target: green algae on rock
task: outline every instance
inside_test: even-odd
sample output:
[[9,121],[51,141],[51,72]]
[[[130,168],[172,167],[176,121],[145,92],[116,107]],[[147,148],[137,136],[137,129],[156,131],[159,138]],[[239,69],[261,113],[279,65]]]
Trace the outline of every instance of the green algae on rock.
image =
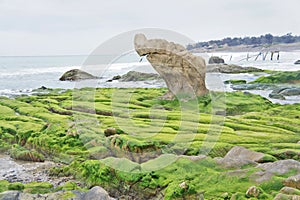
[[[30,152],[34,150],[45,158],[68,164],[60,169],[53,169],[52,174],[73,175],[79,179],[84,180],[87,187],[101,185],[111,194],[116,196],[131,195],[141,199],[147,199],[163,195],[165,199],[173,199],[180,198],[193,199],[203,195],[208,199],[220,198],[224,193],[228,193],[228,197],[245,195],[248,188],[254,184],[248,175],[260,170],[251,166],[243,166],[247,176],[232,176],[227,174],[228,170],[219,166],[211,157],[224,157],[233,146],[241,146],[264,154],[263,162],[271,162],[283,159],[299,159],[299,154],[300,104],[288,105],[272,104],[269,100],[257,95],[239,92],[229,93],[213,92],[186,103],[197,104],[200,113],[195,112],[185,113],[186,117],[182,119],[181,102],[177,100],[170,101],[159,99],[167,89],[99,89],[86,88],[38,95],[18,97],[14,99],[0,98],[0,143],[4,150],[9,150],[17,156],[21,152]],[[206,158],[194,161],[187,158],[181,158],[164,168],[152,171],[148,170],[153,157],[142,157],[141,161],[135,157],[134,153],[146,154],[148,152],[159,151],[158,156],[166,154],[174,155],[179,154],[192,155],[196,156],[207,151],[205,140],[211,129],[220,131],[220,136]],[[281,182],[287,175],[275,175],[275,179],[256,185],[262,189],[261,197],[274,198],[276,193],[283,187]],[[105,164],[115,162],[118,158],[111,159],[117,155],[122,156],[122,160],[133,173],[119,171]],[[41,193],[55,190],[46,185],[32,189],[26,185],[25,190]],[[130,100],[122,99],[114,100],[114,94],[123,92],[130,94]],[[106,129],[113,127],[119,134],[103,134]],[[0,182],[0,191],[8,190],[9,183]],[[183,132],[181,140],[174,140],[179,130]],[[135,126],[128,127],[129,119]],[[66,188],[73,188],[74,184],[68,184]],[[16,184],[9,186],[23,189]],[[221,102],[215,108],[214,101]],[[88,96],[89,93],[93,93],[93,99]],[[289,176],[295,175],[295,172],[290,172]],[[125,113],[124,108],[131,112]],[[75,90],[78,95],[72,95]],[[224,97],[224,103],[220,100]]]
[[285,72],[277,72],[270,74],[272,75],[267,76],[263,76],[259,78],[252,82],[250,83],[276,83],[274,84],[281,83],[299,83],[300,81],[300,71],[287,71]]

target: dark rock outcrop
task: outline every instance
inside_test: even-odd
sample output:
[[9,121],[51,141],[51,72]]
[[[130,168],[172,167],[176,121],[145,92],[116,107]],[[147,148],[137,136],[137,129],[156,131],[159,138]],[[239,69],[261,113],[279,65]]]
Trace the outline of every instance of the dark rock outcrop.
[[188,96],[192,98],[196,96],[200,96],[208,93],[205,83],[205,79],[206,67],[205,61],[202,57],[196,56],[186,50],[186,48],[181,45],[161,39],[148,39],[142,34],[137,34],[134,39],[134,43],[136,52],[141,56],[147,56],[148,61],[150,62],[153,67],[160,75],[165,81],[169,91],[163,98],[168,99],[172,99],[176,96],[181,95]]
[[66,72],[61,76],[59,80],[62,81],[74,81],[90,79],[94,79],[99,78],[93,75],[78,69],[72,69],[74,70],[70,70]]
[[300,64],[300,60],[298,60],[293,64]]
[[275,89],[269,94],[270,99],[271,98],[285,100],[285,96],[296,96],[300,95],[300,88],[290,87],[286,87],[282,88],[283,87]]
[[225,63],[224,59],[217,56],[211,56],[209,59],[208,63],[211,64],[224,64]]

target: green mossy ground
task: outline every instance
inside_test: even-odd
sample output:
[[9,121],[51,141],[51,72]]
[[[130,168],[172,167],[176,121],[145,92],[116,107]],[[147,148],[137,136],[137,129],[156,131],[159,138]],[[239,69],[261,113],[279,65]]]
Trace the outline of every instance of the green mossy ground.
[[[222,157],[234,146],[243,146],[249,149],[265,153],[267,161],[290,158],[299,160],[300,144],[296,143],[300,140],[300,104],[284,105],[273,104],[268,100],[257,95],[239,92],[229,93],[212,92],[204,97],[185,102],[160,100],[166,89],[100,89],[87,88],[79,90],[77,89],[32,96],[22,96],[15,99],[0,97],[0,150],[9,151],[13,157],[26,160],[31,154],[39,158],[52,160],[68,164],[65,168],[53,169],[53,174],[73,175],[86,182],[87,187],[99,185],[116,194],[134,194],[138,196],[142,194],[149,197],[163,193],[166,199],[174,199],[179,198],[194,199],[203,193],[206,199],[226,199],[223,194],[227,192],[229,196],[243,194],[241,199],[246,198],[244,195],[249,186],[254,184],[246,177],[235,177],[224,175],[226,170],[221,168],[210,158],[195,162],[185,159],[180,159],[164,168],[157,170],[146,170],[141,173],[128,173],[113,169],[102,163],[110,163],[110,156],[124,157],[128,164],[127,169],[152,169],[146,163],[140,166],[137,162],[145,162],[133,154],[140,153],[151,156],[151,152],[169,155],[175,154],[196,155],[206,153],[212,157]],[[264,192],[260,199],[272,198],[277,190],[274,185],[281,183],[282,177],[277,177],[274,184],[270,183],[260,186]],[[111,127],[117,128],[117,134],[109,137],[104,137],[104,130]],[[185,181],[188,187],[183,189],[178,186]],[[5,190],[9,188],[1,183],[0,190]]]
[[272,72],[271,75],[267,76],[264,76],[260,77],[251,83],[269,83],[273,84],[273,83],[277,84],[284,83],[299,83],[300,81],[300,71],[295,71],[287,72],[289,71],[286,71],[282,72]]

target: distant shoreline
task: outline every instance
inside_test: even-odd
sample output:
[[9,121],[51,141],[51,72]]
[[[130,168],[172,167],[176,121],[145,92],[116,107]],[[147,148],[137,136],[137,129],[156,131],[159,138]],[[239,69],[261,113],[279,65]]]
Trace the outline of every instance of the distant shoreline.
[[296,43],[286,44],[276,44],[268,46],[264,45],[245,45],[233,46],[229,46],[204,48],[200,48],[189,50],[193,53],[201,53],[220,52],[257,52],[276,51],[283,51],[287,52],[292,51],[300,51],[300,42]]

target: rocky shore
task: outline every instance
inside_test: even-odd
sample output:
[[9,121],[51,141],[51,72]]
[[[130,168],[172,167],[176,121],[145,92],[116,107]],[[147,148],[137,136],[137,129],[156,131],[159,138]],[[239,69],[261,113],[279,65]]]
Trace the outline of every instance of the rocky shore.
[[[181,117],[180,101],[176,100],[168,101],[160,99],[167,89],[104,89],[83,88],[78,90],[54,91],[48,94],[42,93],[31,96],[21,96],[14,99],[0,98],[1,151],[12,152],[16,155],[30,156],[27,152],[37,152],[47,160],[43,162],[16,161],[5,155],[1,157],[2,167],[0,185],[1,195],[10,195],[29,196],[33,199],[39,197],[51,199],[51,195],[66,195],[64,199],[84,198],[85,194],[95,186],[99,186],[105,189],[111,197],[119,199],[174,199],[178,198],[195,199],[202,195],[207,199],[221,198],[225,199],[238,197],[244,199],[259,189],[258,199],[271,199],[286,195],[287,188],[299,183],[284,184],[299,173],[299,115],[299,104],[289,105],[273,104],[261,96],[241,92],[223,93],[219,92],[198,98],[196,106],[200,109],[200,116],[193,111],[185,113],[185,118]],[[215,131],[220,130],[219,140],[206,155],[205,137],[211,133],[210,126]],[[212,114],[213,96],[221,100],[223,95],[227,107],[215,107]],[[149,170],[149,168],[173,159],[179,157],[173,162],[157,170]],[[173,141],[173,137],[179,134],[193,138],[192,144],[189,140]],[[135,124],[151,126],[145,130],[135,126],[127,126],[132,119]],[[83,99],[91,98],[88,94],[93,94],[95,104],[87,104]],[[126,116],[123,108],[130,109],[133,119]],[[125,101],[117,95],[125,96],[130,94],[130,100]],[[142,137],[137,140],[135,133],[139,133]],[[151,140],[147,139],[149,133],[153,135]],[[97,125],[96,121],[101,122],[101,129]],[[13,189],[19,191],[5,192]],[[156,129],[160,124],[162,129]]]

